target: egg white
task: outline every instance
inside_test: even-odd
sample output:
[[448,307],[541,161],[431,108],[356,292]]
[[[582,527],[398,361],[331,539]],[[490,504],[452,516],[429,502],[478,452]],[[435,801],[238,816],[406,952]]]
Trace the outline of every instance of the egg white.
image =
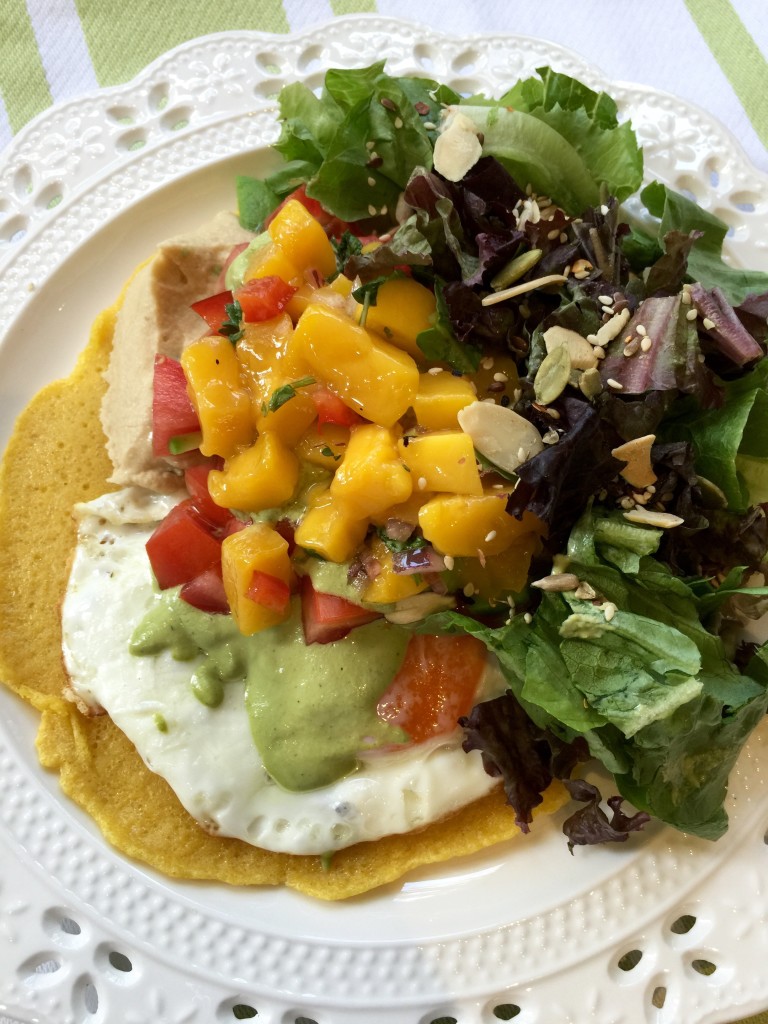
[[[244,684],[227,683],[223,704],[212,710],[194,696],[189,682],[200,661],[176,662],[167,651],[155,657],[132,656],[128,646],[134,628],[157,599],[145,550],[146,539],[174,502],[170,498],[131,488],[77,506],[78,543],[62,613],[64,661],[76,696],[91,706],[103,708],[134,745],[149,768],[166,779],[187,811],[209,831],[238,838],[267,850],[297,854],[326,853],[362,841],[417,829],[483,796],[497,784],[483,770],[479,752],[463,752],[460,732],[393,753],[370,755],[355,772],[326,787],[307,792],[288,792],[275,783],[265,770],[251,735],[244,699]],[[500,672],[489,663],[482,695],[490,696],[504,689]],[[165,720],[167,731],[158,728],[158,716]]]

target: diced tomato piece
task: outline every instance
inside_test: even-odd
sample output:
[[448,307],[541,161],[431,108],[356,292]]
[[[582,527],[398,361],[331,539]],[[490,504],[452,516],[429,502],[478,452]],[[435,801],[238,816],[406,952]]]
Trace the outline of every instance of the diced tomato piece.
[[379,613],[364,608],[338,596],[316,591],[309,577],[304,576],[301,585],[302,625],[306,644],[319,643],[324,644],[340,640],[355,628],[364,625],[381,617]]
[[218,333],[222,325],[227,319],[226,306],[234,301],[232,291],[223,291],[192,304],[190,308],[200,316],[206,322],[212,333]]
[[157,456],[167,456],[171,454],[168,445],[171,438],[194,433],[200,430],[199,418],[190,398],[183,369],[180,362],[157,353],[154,363],[152,421],[152,437],[153,453]]
[[279,614],[285,614],[290,600],[290,588],[288,584],[277,577],[257,569],[253,573],[250,584],[245,595],[252,601],[257,604]]
[[236,257],[248,247],[249,242],[243,242],[234,246],[224,263],[217,282],[217,287],[223,292],[226,287],[226,275],[229,267]]
[[310,388],[309,393],[316,407],[318,415],[318,425],[320,429],[326,424],[334,424],[346,427],[351,427],[364,422],[362,418],[345,404],[340,397],[325,387]]
[[216,526],[222,527],[227,525],[230,519],[235,518],[229,510],[216,504],[210,495],[207,483],[210,467],[206,465],[196,465],[185,468],[184,475],[186,488],[195,506],[204,518],[210,523]]
[[246,528],[250,524],[251,520],[244,520],[240,519],[236,516],[232,515],[222,530],[221,536],[222,540],[226,537],[241,530]]
[[301,185],[284,199],[265,219],[263,226],[265,230],[283,207],[291,200],[296,200],[303,204],[308,211],[321,225],[329,237],[340,237],[344,231],[352,227],[346,222],[341,220],[325,210],[318,201],[306,195],[306,185]]
[[220,565],[207,570],[186,583],[181,588],[179,595],[182,600],[204,612],[215,614],[226,614],[230,611],[223,583]]
[[282,313],[297,289],[287,283],[277,274],[249,280],[234,292],[234,299],[239,302],[242,309],[244,322],[257,323],[272,319]]
[[469,714],[475,702],[478,687],[482,679],[486,663],[486,648],[482,642],[471,636],[442,636],[414,635],[409,642],[403,664],[392,682],[378,702],[377,711],[380,718],[404,729],[415,743],[455,730],[459,717]]
[[186,583],[208,570],[220,564],[221,552],[221,541],[214,535],[210,526],[195,507],[192,499],[187,499],[174,507],[157,527],[147,542],[146,548],[151,566],[160,588],[165,589]]

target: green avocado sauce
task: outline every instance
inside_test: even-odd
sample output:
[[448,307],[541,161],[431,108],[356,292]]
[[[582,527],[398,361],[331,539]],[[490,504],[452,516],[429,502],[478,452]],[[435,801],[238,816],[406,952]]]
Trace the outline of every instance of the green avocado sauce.
[[381,619],[353,630],[345,639],[328,644],[304,644],[299,599],[293,599],[290,619],[251,637],[242,637],[230,616],[206,614],[181,601],[175,589],[164,591],[135,630],[130,645],[131,654],[151,657],[167,649],[175,659],[182,661],[204,656],[191,678],[192,691],[202,703],[213,709],[223,700],[225,683],[244,680],[244,696],[253,739],[268,773],[283,788],[299,792],[325,786],[356,769],[359,752],[408,741],[405,732],[378,719],[376,704],[400,667],[409,638],[408,632]]

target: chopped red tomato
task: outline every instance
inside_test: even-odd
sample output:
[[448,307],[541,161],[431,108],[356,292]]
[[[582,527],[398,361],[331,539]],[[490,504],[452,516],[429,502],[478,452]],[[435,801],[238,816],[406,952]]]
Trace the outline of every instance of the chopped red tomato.
[[186,379],[181,364],[175,360],[159,354],[155,356],[153,384],[152,429],[153,453],[157,456],[170,456],[169,442],[172,438],[193,434],[201,430],[198,416],[189,396]]
[[403,663],[395,678],[379,700],[377,710],[380,718],[404,729],[415,743],[453,730],[461,716],[468,715],[473,707],[486,664],[486,648],[482,642],[471,636],[442,636],[414,635],[410,640]]
[[290,600],[290,588],[288,584],[277,577],[257,569],[253,573],[250,584],[245,594],[252,602],[279,614],[285,614]]
[[234,291],[234,299],[240,303],[244,322],[257,323],[272,319],[282,313],[297,289],[287,283],[277,274],[249,280]]
[[362,418],[345,404],[340,397],[325,387],[317,387],[311,389],[309,393],[316,407],[318,415],[318,425],[321,430],[324,424],[334,424],[346,427],[351,427],[364,422]]
[[354,230],[354,226],[336,217],[324,209],[320,203],[306,194],[306,185],[301,185],[284,199],[279,205],[265,220],[263,226],[265,230],[285,204],[291,200],[296,200],[303,204],[308,211],[321,225],[329,237],[341,237],[345,230]]
[[223,583],[221,568],[216,566],[205,571],[183,585],[179,595],[182,600],[204,612],[215,614],[226,614],[230,611]]
[[302,623],[306,644],[319,643],[324,644],[340,640],[357,627],[371,622],[380,617],[379,613],[364,608],[340,597],[315,590],[309,577],[304,576],[301,585]]
[[228,525],[230,519],[235,518],[229,510],[218,505],[214,502],[209,492],[207,482],[210,469],[209,465],[196,465],[185,469],[184,474],[186,488],[195,506],[204,518],[213,525],[223,527]]
[[214,534],[210,525],[196,508],[192,499],[187,499],[174,507],[157,527],[147,542],[146,548],[150,563],[160,589],[165,589],[186,583],[208,570],[220,564],[221,552],[221,542]]
[[212,333],[218,333],[223,323],[228,319],[225,306],[233,302],[233,296],[231,291],[223,291],[192,304],[190,308],[200,316],[206,322]]

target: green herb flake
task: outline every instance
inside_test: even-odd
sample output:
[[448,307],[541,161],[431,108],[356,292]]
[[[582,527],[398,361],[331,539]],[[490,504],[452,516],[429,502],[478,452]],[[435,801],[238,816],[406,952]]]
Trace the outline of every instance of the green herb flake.
[[266,416],[266,412],[275,412],[281,407],[296,396],[297,390],[314,384],[316,381],[314,377],[306,377],[282,386],[273,391],[266,406],[262,405],[262,409]]
[[227,318],[220,327],[218,333],[223,336],[228,338],[233,345],[242,338],[244,332],[242,326],[243,313],[242,308],[239,302],[235,300],[231,303],[225,304],[225,311]]
[[167,721],[161,713],[157,712],[153,716],[153,720],[158,731],[162,733],[168,733],[168,725]]

